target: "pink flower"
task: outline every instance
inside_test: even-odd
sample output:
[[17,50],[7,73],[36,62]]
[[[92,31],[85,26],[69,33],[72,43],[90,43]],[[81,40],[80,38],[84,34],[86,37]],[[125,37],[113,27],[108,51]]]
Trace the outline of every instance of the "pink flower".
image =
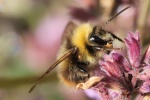
[[108,76],[115,78],[120,78],[122,76],[122,72],[121,69],[122,71],[121,67],[118,67],[119,64],[117,63],[115,59],[113,59],[113,57],[114,53],[109,54],[111,55],[105,55],[104,58],[103,62],[102,59],[99,63],[101,66],[101,70],[102,70],[107,73]]
[[130,57],[128,57],[133,68],[134,67],[139,67],[140,65],[141,53],[140,55],[141,52],[140,41],[138,32],[133,33],[129,32],[127,37],[125,39],[125,43],[127,47],[128,51],[128,56]]
[[[133,33],[131,32],[130,31],[125,39],[125,43],[127,47],[127,52],[128,56],[126,57],[116,51],[112,51],[109,55],[105,55],[101,61],[99,62],[100,66],[100,69],[95,71],[97,73],[95,73],[98,77],[102,77],[97,84],[91,87],[91,89],[95,90],[99,93],[100,99],[105,100],[118,100],[125,99],[130,100],[133,95],[135,95],[136,92],[138,98],[135,99],[141,100],[143,98],[149,98],[150,100],[150,95],[147,93],[150,93],[150,45],[148,48],[145,53],[143,57],[141,57],[141,50],[139,33],[137,32]],[[95,84],[94,81],[93,84]]]
[[143,82],[142,86],[139,88],[139,91],[144,94],[149,93],[150,93],[150,80]]
[[131,67],[128,61],[125,57],[122,57],[124,56],[119,53],[115,52],[113,52],[112,56],[115,61],[118,65],[118,66],[123,67],[124,71],[125,71],[129,72],[131,69]]
[[145,65],[150,65],[150,46],[149,46],[145,53],[143,57],[143,63],[147,64]]
[[144,70],[140,72],[137,76],[137,78],[139,78],[141,80],[146,81],[150,80],[150,65],[148,66],[144,66],[142,70]]

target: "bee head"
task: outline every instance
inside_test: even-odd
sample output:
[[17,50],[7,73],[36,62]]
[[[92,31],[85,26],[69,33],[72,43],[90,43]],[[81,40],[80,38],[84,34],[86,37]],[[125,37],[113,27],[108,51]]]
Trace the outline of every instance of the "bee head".
[[94,25],[93,30],[89,38],[89,41],[96,46],[92,46],[95,47],[97,49],[99,49],[104,48],[108,50],[108,49],[112,49],[113,47],[113,43],[114,39],[118,39],[120,41],[124,43],[125,42],[118,37],[112,33],[107,31],[105,31],[105,28],[109,22],[110,22],[120,14],[124,11],[128,9],[129,8],[131,7],[129,6],[125,8],[115,15],[105,23],[103,27],[95,26]]
[[93,30],[89,38],[89,40],[93,46],[97,48],[97,49],[106,48],[104,49],[109,49],[113,48],[113,43],[114,39],[115,39],[117,38],[113,36],[116,36],[114,35],[110,32],[106,31],[101,28],[97,26],[95,26],[94,25]]

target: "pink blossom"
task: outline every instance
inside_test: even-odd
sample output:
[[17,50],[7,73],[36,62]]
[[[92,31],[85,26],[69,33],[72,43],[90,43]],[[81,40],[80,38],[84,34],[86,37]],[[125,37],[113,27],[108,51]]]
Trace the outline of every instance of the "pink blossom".
[[130,71],[131,69],[131,67],[129,63],[125,57],[122,57],[124,56],[119,53],[115,52],[113,52],[112,55],[112,57],[118,65],[118,66],[123,67],[124,71]]
[[[101,60],[99,64],[101,65],[101,68],[104,72],[106,72],[108,75],[114,78],[118,78],[122,76],[122,71],[120,70],[120,67],[118,67],[118,64],[115,62],[115,60],[109,57],[112,57],[113,53],[111,53],[110,55],[106,55],[104,56],[104,61]],[[110,55],[111,55],[111,56]],[[107,58],[107,59],[106,59]]]
[[142,85],[139,90],[140,90],[141,93],[145,94],[146,93],[150,93],[150,79],[149,81],[145,81]]
[[144,94],[150,93],[150,45],[148,48],[145,53],[143,57],[141,55],[141,49],[139,33],[137,32],[134,33],[130,32],[127,35],[126,39],[125,37],[125,43],[127,47],[127,52],[128,56],[126,57],[116,51],[112,51],[109,55],[105,55],[101,61],[100,59],[99,65],[100,63],[100,68],[95,71],[97,76],[103,77],[103,79],[99,80],[99,83],[93,86],[92,89],[94,88],[98,93],[99,91],[99,96],[100,96],[102,100],[125,100],[123,99],[131,100],[131,97],[137,93],[138,100],[139,99],[141,99],[145,97],[150,99],[150,96]]
[[150,64],[150,46],[149,46],[145,53],[143,57],[143,62],[148,65]]
[[139,33],[138,32],[132,33],[130,31],[125,39],[126,47],[127,45],[129,59],[132,66],[133,67],[139,67],[140,65],[141,53],[140,55],[141,51],[140,53],[141,49],[140,44]]
[[137,76],[137,78],[139,78],[141,80],[145,81],[150,80],[150,64],[149,66],[145,66],[142,70],[144,70],[140,72]]

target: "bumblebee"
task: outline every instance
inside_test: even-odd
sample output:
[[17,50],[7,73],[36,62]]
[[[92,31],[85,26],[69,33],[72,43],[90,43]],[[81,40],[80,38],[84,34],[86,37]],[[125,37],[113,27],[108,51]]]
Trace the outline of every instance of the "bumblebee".
[[65,33],[62,40],[62,45],[61,43],[60,49],[58,53],[57,60],[37,81],[29,91],[30,92],[34,89],[38,82],[40,80],[44,77],[50,72],[57,66],[58,66],[58,75],[62,83],[63,83],[69,86],[75,86],[79,83],[82,83],[87,81],[92,75],[92,71],[98,63],[98,61],[102,58],[104,54],[109,54],[110,51],[116,49],[120,49],[118,48],[113,48],[113,41],[116,39],[122,42],[124,41],[111,32],[105,30],[106,25],[117,16],[124,11],[130,7],[126,7],[126,8],[122,10],[105,23],[105,24],[103,27],[92,25],[88,23],[85,23],[78,26],[72,22],[69,23],[66,28],[64,32]]

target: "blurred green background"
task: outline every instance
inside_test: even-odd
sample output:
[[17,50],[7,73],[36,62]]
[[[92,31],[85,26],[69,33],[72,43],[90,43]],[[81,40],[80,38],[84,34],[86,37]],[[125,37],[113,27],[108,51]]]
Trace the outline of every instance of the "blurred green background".
[[[103,25],[110,17],[126,7],[131,5],[131,8],[125,11],[121,14],[115,19],[109,23],[106,29],[111,31],[115,34],[123,39],[128,31],[139,31],[141,36],[143,49],[146,49],[150,42],[150,0],[0,0],[0,100],[97,100],[91,97],[87,97],[83,91],[76,91],[72,89],[69,89],[59,83],[59,81],[57,77],[56,70],[53,71],[39,83],[35,90],[30,94],[28,92],[30,88],[34,83],[39,76],[46,71],[49,66],[55,61],[57,53],[59,49],[61,39],[64,30],[68,22],[72,21],[78,24],[88,22],[99,25]],[[124,45],[116,41],[115,45],[120,46]]]

